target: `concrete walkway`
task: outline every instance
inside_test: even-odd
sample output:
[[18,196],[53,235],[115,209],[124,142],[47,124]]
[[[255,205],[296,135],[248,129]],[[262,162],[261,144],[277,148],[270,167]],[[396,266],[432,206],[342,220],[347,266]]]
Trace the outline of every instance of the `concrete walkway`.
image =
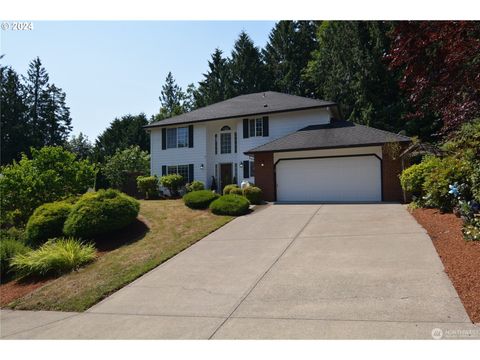
[[390,204],[330,205],[272,205],[244,217],[238,218],[191,247],[83,313],[1,311],[1,335],[5,338],[44,339],[269,339],[369,339],[395,339],[432,338],[432,330],[438,328],[445,338],[469,337],[480,338],[480,329],[472,325],[457,295],[427,234],[401,205]]

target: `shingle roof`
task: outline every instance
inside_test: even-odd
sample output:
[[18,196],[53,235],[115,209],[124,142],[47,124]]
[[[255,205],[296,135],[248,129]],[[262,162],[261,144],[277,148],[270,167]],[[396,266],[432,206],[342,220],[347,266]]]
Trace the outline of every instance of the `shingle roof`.
[[246,154],[250,154],[260,152],[276,152],[298,150],[360,146],[373,145],[377,145],[390,142],[407,142],[411,141],[409,137],[366,126],[356,124],[346,121],[336,120],[329,124],[309,126],[298,131],[247,151]]
[[[183,114],[149,124],[145,128],[187,123],[191,123],[205,121],[256,115],[305,109],[332,106],[334,107],[333,111],[337,112],[336,103],[332,102],[285,94],[277,92],[268,91],[239,96],[217,103]],[[337,118],[340,115],[335,114]]]

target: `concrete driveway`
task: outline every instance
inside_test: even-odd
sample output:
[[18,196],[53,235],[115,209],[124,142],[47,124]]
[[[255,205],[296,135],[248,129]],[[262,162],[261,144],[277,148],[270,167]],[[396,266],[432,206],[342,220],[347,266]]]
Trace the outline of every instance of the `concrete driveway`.
[[480,338],[480,330],[472,325],[457,294],[443,270],[443,266],[426,232],[400,204],[374,204],[344,205],[330,204],[326,205],[273,205],[262,208],[247,216],[238,218],[90,309],[85,314],[2,311],[2,336],[9,338],[59,338],[248,339],[305,339],[432,338],[432,329],[439,328],[449,337],[461,330],[468,330],[470,336]]

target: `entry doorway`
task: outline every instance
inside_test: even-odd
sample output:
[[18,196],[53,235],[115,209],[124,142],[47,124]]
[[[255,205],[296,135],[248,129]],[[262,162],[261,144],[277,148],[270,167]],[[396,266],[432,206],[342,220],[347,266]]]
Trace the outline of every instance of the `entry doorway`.
[[223,193],[223,188],[227,185],[232,184],[233,180],[233,164],[231,163],[221,163],[220,166],[220,182],[219,193]]

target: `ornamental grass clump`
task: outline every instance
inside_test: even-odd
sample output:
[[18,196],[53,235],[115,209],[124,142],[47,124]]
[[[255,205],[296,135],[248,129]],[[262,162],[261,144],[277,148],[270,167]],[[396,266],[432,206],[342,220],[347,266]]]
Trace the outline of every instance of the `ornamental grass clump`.
[[72,238],[61,238],[50,240],[37,249],[21,254],[16,255],[11,262],[11,267],[14,272],[21,276],[35,276],[58,275],[75,270],[84,265],[94,260],[96,256],[96,248],[91,244],[85,244]]

